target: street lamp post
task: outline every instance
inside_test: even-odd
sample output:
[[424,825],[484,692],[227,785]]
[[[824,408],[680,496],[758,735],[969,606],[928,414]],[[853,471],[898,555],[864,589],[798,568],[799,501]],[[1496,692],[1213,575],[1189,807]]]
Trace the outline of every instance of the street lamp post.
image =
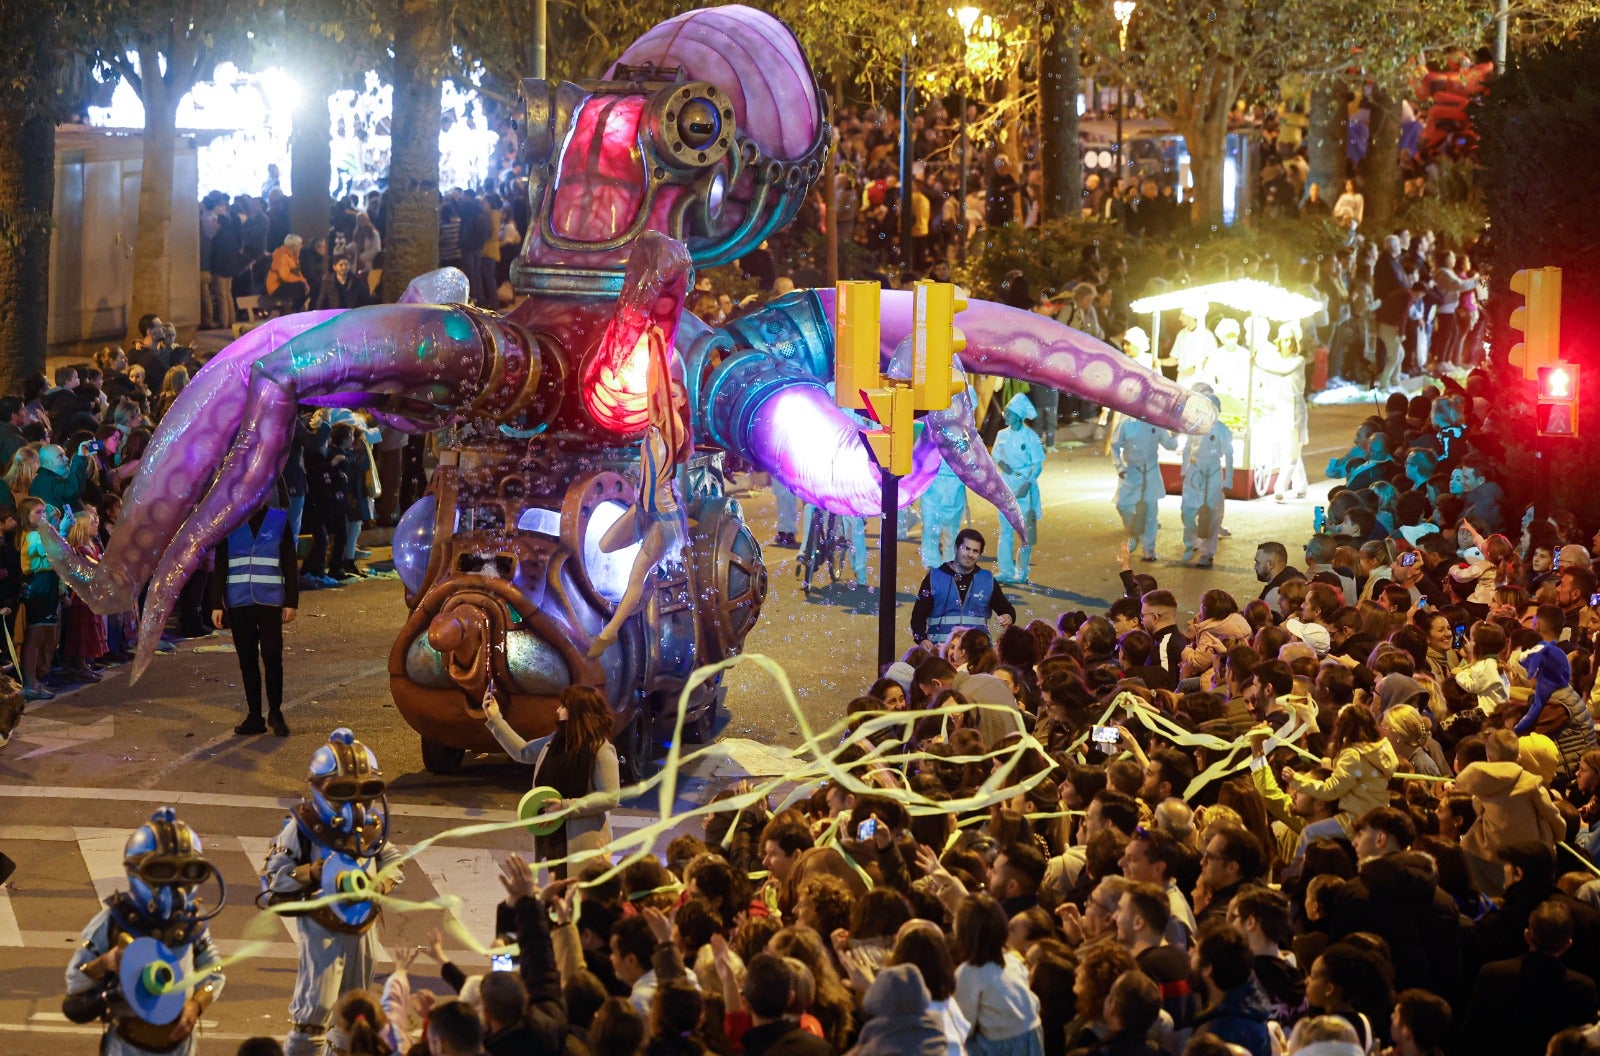
[[[960,124],[958,238],[958,262],[964,266],[967,260],[967,227],[966,204],[969,174],[969,147],[967,118],[968,98],[964,87],[958,95],[959,118]],[[970,73],[970,35],[981,13],[979,7],[965,6],[958,9],[946,10],[957,19],[963,34],[964,56]]]
[[[899,264],[902,274],[910,273],[912,267],[913,195],[913,168],[914,146],[911,134],[911,112],[914,89],[909,79],[909,48],[903,49],[900,84],[899,151],[899,232],[900,254]],[[917,38],[913,33],[909,47],[915,47]]]
[[1126,74],[1125,65],[1128,37],[1128,26],[1136,7],[1136,0],[1115,0],[1113,7],[1115,17],[1119,24],[1118,87],[1118,104],[1116,118],[1116,178],[1112,193],[1116,194],[1120,189],[1120,184],[1125,175],[1124,156],[1123,123],[1125,104]]

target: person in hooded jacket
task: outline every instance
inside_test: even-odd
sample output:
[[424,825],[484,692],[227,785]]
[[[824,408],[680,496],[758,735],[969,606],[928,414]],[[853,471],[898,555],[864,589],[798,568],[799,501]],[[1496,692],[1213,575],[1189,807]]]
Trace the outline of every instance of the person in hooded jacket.
[[[1185,548],[1183,554],[1183,562],[1197,561],[1197,567],[1212,567],[1218,546],[1225,507],[1225,491],[1231,485],[1234,471],[1232,434],[1220,416],[1206,435],[1185,437],[1182,451],[1183,478],[1181,508]],[[1209,385],[1195,389],[1207,397],[1220,412],[1220,398]]]
[[1566,823],[1536,775],[1524,769],[1518,761],[1519,745],[1515,732],[1497,729],[1486,737],[1487,761],[1469,764],[1455,777],[1454,790],[1475,797],[1479,812],[1476,821],[1460,840],[1475,881],[1482,892],[1496,897],[1502,893],[1506,884],[1499,852],[1516,841],[1536,840],[1551,850],[1565,837]]
[[898,964],[880,970],[864,997],[863,1008],[869,1017],[862,1028],[857,1044],[849,1051],[852,1056],[946,1056],[946,1041],[940,1021],[930,1008],[931,997],[918,968],[911,964]]
[[1322,838],[1347,839],[1353,834],[1354,819],[1374,808],[1388,805],[1388,781],[1399,765],[1392,745],[1379,732],[1371,713],[1359,704],[1347,704],[1339,710],[1329,742],[1329,750],[1333,758],[1333,774],[1322,780],[1283,766],[1280,777],[1289,793],[1302,793],[1314,799],[1338,801],[1340,813],[1333,818],[1308,824],[1302,832],[1296,858],[1300,858],[1311,841]]
[[1026,583],[1029,579],[1032,550],[1038,535],[1038,520],[1042,513],[1038,480],[1044,466],[1044,448],[1037,435],[1026,423],[1038,415],[1036,409],[1026,396],[1018,392],[1004,408],[1007,427],[998,433],[993,450],[993,457],[1005,483],[1015,496],[1023,517],[1025,533],[1018,548],[1015,531],[1008,519],[1001,517],[999,532],[999,572],[996,580],[1002,584]]

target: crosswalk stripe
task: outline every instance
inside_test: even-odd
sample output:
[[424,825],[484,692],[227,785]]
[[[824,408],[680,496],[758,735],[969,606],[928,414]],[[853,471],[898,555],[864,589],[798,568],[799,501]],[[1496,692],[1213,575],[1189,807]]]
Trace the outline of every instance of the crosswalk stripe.
[[23,947],[25,943],[16,914],[11,901],[11,891],[0,885],[0,947]]
[[468,932],[486,946],[495,936],[496,906],[504,897],[504,890],[499,881],[500,872],[495,854],[485,849],[433,846],[420,853],[408,863],[420,868],[437,891],[457,896],[463,901],[456,915]]
[[78,830],[76,842],[95,890],[97,900],[102,902],[123,887],[126,881],[123,865],[123,849],[129,833],[119,834],[113,830],[85,828]]

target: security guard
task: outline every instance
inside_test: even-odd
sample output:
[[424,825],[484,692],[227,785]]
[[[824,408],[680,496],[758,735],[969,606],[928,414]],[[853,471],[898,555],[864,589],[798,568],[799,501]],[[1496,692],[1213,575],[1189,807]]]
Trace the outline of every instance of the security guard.
[[928,640],[942,646],[954,630],[969,627],[981,627],[992,630],[990,619],[996,619],[1001,629],[1011,626],[1015,619],[1015,608],[1005,596],[991,573],[977,566],[986,544],[981,532],[965,528],[956,536],[956,559],[928,572],[920,585],[911,616],[912,638],[919,643]]
[[[249,714],[234,730],[240,736],[265,733],[269,727],[279,737],[288,737],[289,730],[282,714],[283,686],[283,626],[296,618],[299,583],[295,538],[289,533],[287,513],[276,507],[259,510],[236,529],[216,548],[216,571],[210,580],[212,619],[216,628],[231,627]],[[264,672],[268,710],[266,720],[262,716],[262,687]]]

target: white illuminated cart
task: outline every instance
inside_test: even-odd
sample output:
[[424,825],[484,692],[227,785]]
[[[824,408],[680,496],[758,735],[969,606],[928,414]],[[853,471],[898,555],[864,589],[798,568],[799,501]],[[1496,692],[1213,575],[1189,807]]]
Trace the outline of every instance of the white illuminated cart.
[[[1235,472],[1226,496],[1236,499],[1253,499],[1271,492],[1285,435],[1282,426],[1286,409],[1262,392],[1251,347],[1270,339],[1274,323],[1295,322],[1318,314],[1323,306],[1314,299],[1264,281],[1242,279],[1183,288],[1135,300],[1129,307],[1135,313],[1149,315],[1152,349],[1161,349],[1161,313],[1187,308],[1204,309],[1206,317],[1200,324],[1215,326],[1209,319],[1213,308],[1227,309],[1230,317],[1241,316],[1241,345],[1231,351],[1223,348],[1213,355],[1229,357],[1223,362],[1210,364],[1211,373],[1218,378],[1217,390],[1222,399],[1222,418],[1233,433]],[[1160,450],[1161,473],[1168,494],[1182,493],[1181,444],[1179,451]]]

